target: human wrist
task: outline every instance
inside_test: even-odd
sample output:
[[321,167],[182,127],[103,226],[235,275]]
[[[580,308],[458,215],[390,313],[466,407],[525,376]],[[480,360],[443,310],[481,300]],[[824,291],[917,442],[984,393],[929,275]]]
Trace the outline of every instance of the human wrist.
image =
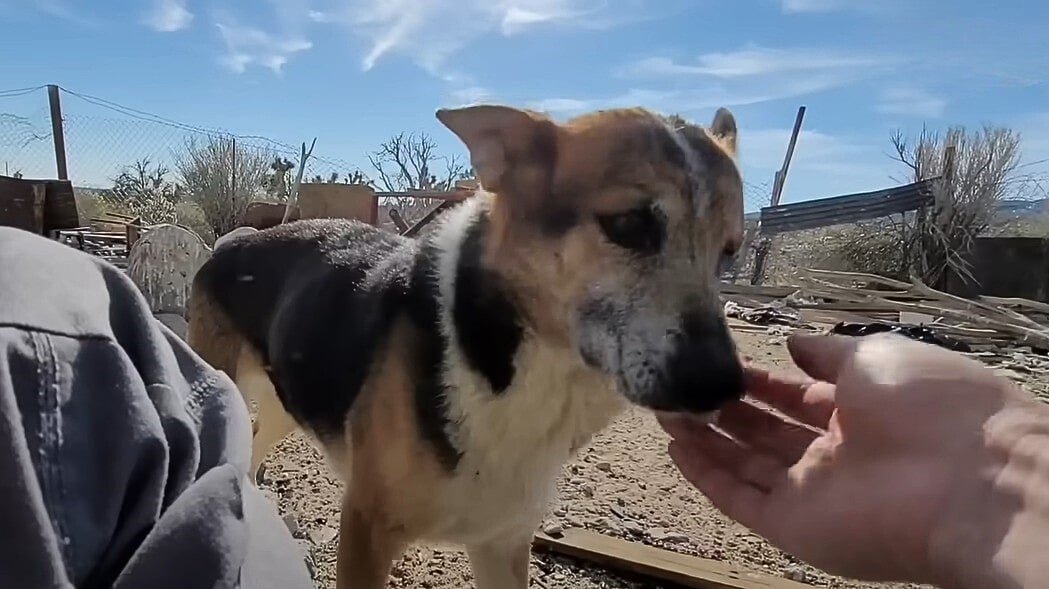
[[1049,553],[1049,406],[1023,393],[1019,395],[1006,394],[1007,402],[985,422],[982,446],[972,449],[977,459],[966,464],[967,468],[976,465],[976,470],[960,481],[957,496],[952,498],[930,540],[931,574],[939,586],[949,589],[995,589],[1001,587],[1020,589],[1049,589],[1049,561],[1043,556]]

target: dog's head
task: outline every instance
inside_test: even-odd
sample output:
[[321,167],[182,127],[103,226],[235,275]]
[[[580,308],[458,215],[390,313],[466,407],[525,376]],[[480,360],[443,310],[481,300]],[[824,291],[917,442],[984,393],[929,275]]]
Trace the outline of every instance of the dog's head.
[[640,108],[600,111],[559,123],[539,113],[491,104],[438,111],[437,117],[467,145],[476,176],[485,190],[495,194],[487,260],[514,284],[536,333],[572,345],[586,363],[616,378],[622,392],[630,401],[656,410],[706,412],[742,395],[742,370],[718,298],[718,267],[734,254],[743,237],[742,181],[734,158],[737,130],[733,114],[719,109],[708,129],[695,126],[672,127],[663,117]]

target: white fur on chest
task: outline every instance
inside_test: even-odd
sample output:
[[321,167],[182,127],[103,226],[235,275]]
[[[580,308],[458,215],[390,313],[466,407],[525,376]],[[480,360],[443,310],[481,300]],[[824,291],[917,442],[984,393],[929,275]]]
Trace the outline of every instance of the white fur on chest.
[[490,537],[532,530],[544,511],[564,462],[625,407],[625,399],[614,390],[613,381],[584,365],[575,350],[543,344],[527,333],[515,357],[515,376],[509,388],[495,395],[484,377],[469,369],[457,343],[451,309],[455,290],[454,280],[462,234],[484,209],[483,197],[472,199],[451,212],[433,237],[440,250],[439,282],[442,331],[450,343],[446,350],[445,377],[448,416],[453,428],[448,432],[453,444],[463,452],[452,483],[443,487],[442,505],[445,516],[437,523],[434,539],[465,543],[478,542]]
[[464,368],[453,369],[454,384],[449,383],[448,413],[456,428],[450,433],[454,444],[464,452],[454,478],[442,500],[449,518],[441,524],[440,534],[454,541],[482,540],[485,535],[532,530],[545,509],[563,465],[597,432],[604,428],[624,407],[626,401],[612,389],[610,381],[575,361],[571,350],[551,348],[527,342],[518,353],[514,383],[499,395],[493,394],[484,378]]

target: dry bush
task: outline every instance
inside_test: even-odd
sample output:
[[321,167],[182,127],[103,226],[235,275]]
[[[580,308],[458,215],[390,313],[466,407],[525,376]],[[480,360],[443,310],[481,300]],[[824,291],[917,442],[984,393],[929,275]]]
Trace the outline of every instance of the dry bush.
[[904,221],[902,250],[909,268],[929,284],[943,288],[952,276],[968,281],[972,280],[968,258],[975,238],[991,225],[999,201],[1017,191],[1022,179],[1018,173],[1020,154],[1020,136],[1009,128],[986,126],[979,130],[970,131],[963,127],[954,127],[941,134],[924,129],[912,142],[898,132],[892,139],[896,159],[907,167],[909,182],[941,177],[935,188],[935,203],[929,210],[914,216],[911,222]]
[[216,135],[199,142],[195,139],[188,140],[183,149],[175,153],[175,169],[186,200],[198,206],[212,232],[216,235],[222,235],[235,228],[250,203],[267,195],[267,188],[273,186],[271,176],[274,171],[273,165],[277,158],[274,153],[254,148],[237,148],[235,138],[227,136]]
[[175,205],[181,198],[180,187],[168,179],[169,170],[160,164],[152,165],[148,158],[144,158],[124,167],[113,181],[113,187],[101,192],[98,197],[98,204],[101,210],[132,215],[141,218],[144,224],[173,223],[176,218]]
[[[378,150],[368,156],[376,177],[370,182],[377,190],[391,192],[403,192],[411,190],[422,190],[445,191],[453,189],[457,181],[472,177],[472,172],[467,164],[457,155],[449,156],[439,155],[436,141],[425,133],[415,134],[400,133],[381,144]],[[387,198],[386,205],[398,210],[404,220],[410,224],[419,219],[440,202],[439,200],[408,197]]]

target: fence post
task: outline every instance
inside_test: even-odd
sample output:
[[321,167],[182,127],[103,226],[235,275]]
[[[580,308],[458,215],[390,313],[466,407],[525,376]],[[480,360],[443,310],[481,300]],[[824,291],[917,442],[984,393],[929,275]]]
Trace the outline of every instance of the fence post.
[[[775,174],[769,206],[775,206],[779,205],[787,174],[794,152],[806,110],[806,106],[799,106],[795,122],[788,145],[783,165]],[[770,249],[772,245],[770,237],[762,235],[759,216],[757,234],[758,232],[758,242],[755,246],[754,262],[750,281],[752,285],[759,284],[763,278],[764,266]]]
[[65,145],[63,119],[62,119],[60,99],[60,90],[58,85],[47,85],[49,98],[49,106],[52,129],[52,133],[58,177],[59,180],[68,180],[68,174]]

